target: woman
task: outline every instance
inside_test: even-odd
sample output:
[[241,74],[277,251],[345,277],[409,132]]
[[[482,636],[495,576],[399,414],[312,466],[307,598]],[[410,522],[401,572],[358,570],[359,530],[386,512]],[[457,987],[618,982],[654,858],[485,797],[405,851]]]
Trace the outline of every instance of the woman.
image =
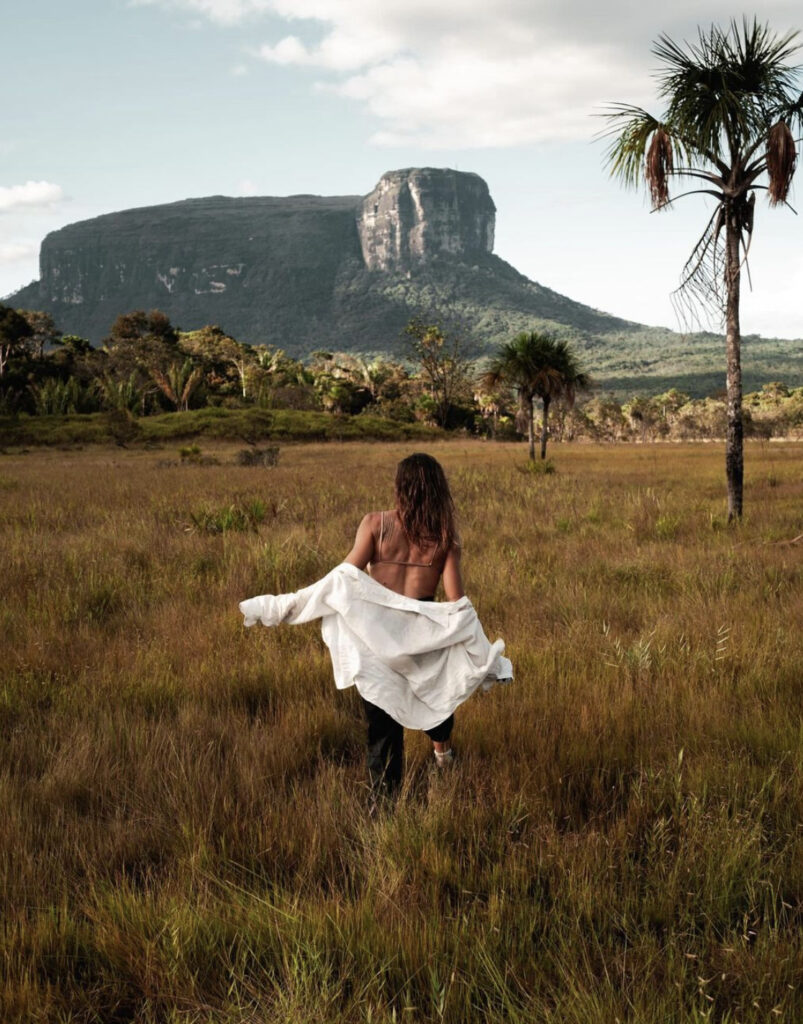
[[[441,577],[446,601],[458,601],[464,594],[460,570],[460,548],[456,533],[453,501],[444,472],[437,460],[425,453],[415,453],[398,464],[395,482],[395,509],[370,513],[360,523],[353,546],[345,561],[361,570],[368,570],[371,577],[392,591],[422,601],[433,601]],[[373,789],[394,792],[401,782],[403,754],[403,727],[384,711],[363,697],[362,701],[368,725],[368,767]],[[455,717],[452,713],[445,721],[425,731],[432,741],[437,765],[443,768],[455,758],[450,742]]]
[[[247,627],[261,621],[266,626],[322,619],[322,637],[330,651],[336,687],[358,686],[368,722],[368,766],[374,794],[395,794],[402,780],[403,728],[424,729],[432,740],[437,764],[447,765],[453,757],[450,743],[454,710],[475,691],[512,678],[512,663],[502,656],[504,641],[488,642],[472,604],[464,594],[460,572],[460,549],[456,534],[452,499],[442,468],[433,457],[419,453],[402,461],[396,470],[395,509],[367,514],[360,524],[353,547],[346,560],[320,580],[292,594],[263,595],[239,603]],[[435,592],[442,578],[446,602],[434,602]]]

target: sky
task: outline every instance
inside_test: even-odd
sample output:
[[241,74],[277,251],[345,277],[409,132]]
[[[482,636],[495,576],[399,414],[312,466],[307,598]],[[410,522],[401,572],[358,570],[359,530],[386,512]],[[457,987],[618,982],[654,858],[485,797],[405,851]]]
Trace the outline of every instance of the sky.
[[[665,213],[651,213],[644,191],[625,190],[606,170],[602,112],[609,103],[626,101],[660,113],[651,47],[660,34],[693,41],[700,26],[756,15],[779,33],[803,27],[803,7],[783,0],[740,11],[719,0],[637,5],[628,0],[494,0],[291,0],[5,0],[0,132],[0,297],[38,278],[38,248],[46,233],[69,223],[116,210],[209,195],[366,195],[386,170],[417,166],[448,167],[477,172],[486,180],[497,207],[495,252],[533,280],[582,302],[633,321],[679,328],[670,298],[688,254],[708,219],[708,199],[690,196]],[[794,338],[803,337],[803,218],[759,198],[751,260],[752,290],[743,288],[742,332]]]

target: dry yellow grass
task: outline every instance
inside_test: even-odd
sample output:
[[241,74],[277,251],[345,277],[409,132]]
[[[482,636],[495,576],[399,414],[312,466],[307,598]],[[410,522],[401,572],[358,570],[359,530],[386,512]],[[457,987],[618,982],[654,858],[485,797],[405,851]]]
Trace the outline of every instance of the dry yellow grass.
[[246,595],[295,589],[320,576],[345,555],[362,512],[390,504],[394,463],[412,449],[402,444],[289,446],[274,470],[234,467],[232,447],[214,448],[220,466],[164,466],[165,452],[43,451],[0,458],[0,637],[0,899],[0,1019],[11,1021],[541,1021],[545,1022],[798,1021],[803,1017],[803,719],[803,542],[788,543],[803,533],[803,445],[748,445],[745,522],[731,530],[724,523],[724,458],[719,446],[555,447],[556,474],[527,473],[522,446],[450,441],[429,446],[448,471],[461,517],[467,587],[490,637],[504,636],[518,676],[513,686],[475,697],[458,712],[459,769],[444,779],[430,776],[426,737],[409,734],[406,789],[394,815],[366,821],[362,723],[355,693],[336,693],[317,625],[243,631],[236,603]]

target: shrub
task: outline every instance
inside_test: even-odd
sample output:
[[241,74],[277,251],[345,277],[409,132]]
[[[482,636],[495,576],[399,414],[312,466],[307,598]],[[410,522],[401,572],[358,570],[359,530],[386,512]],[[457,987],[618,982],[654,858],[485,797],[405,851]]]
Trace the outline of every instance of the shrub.
[[236,457],[236,463],[241,466],[258,467],[272,467],[278,465],[280,450],[278,446],[271,446],[266,448],[251,448],[238,451]]

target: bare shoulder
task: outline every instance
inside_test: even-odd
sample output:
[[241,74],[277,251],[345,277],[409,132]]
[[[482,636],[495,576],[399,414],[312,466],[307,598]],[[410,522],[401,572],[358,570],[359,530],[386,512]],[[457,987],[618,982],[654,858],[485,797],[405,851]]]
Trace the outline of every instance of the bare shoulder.
[[378,533],[382,516],[381,511],[373,511],[365,514],[360,523],[360,530],[369,530],[373,533]]
[[374,556],[377,533],[375,529],[381,513],[368,513],[363,518],[358,526],[353,546],[344,560],[364,570]]

